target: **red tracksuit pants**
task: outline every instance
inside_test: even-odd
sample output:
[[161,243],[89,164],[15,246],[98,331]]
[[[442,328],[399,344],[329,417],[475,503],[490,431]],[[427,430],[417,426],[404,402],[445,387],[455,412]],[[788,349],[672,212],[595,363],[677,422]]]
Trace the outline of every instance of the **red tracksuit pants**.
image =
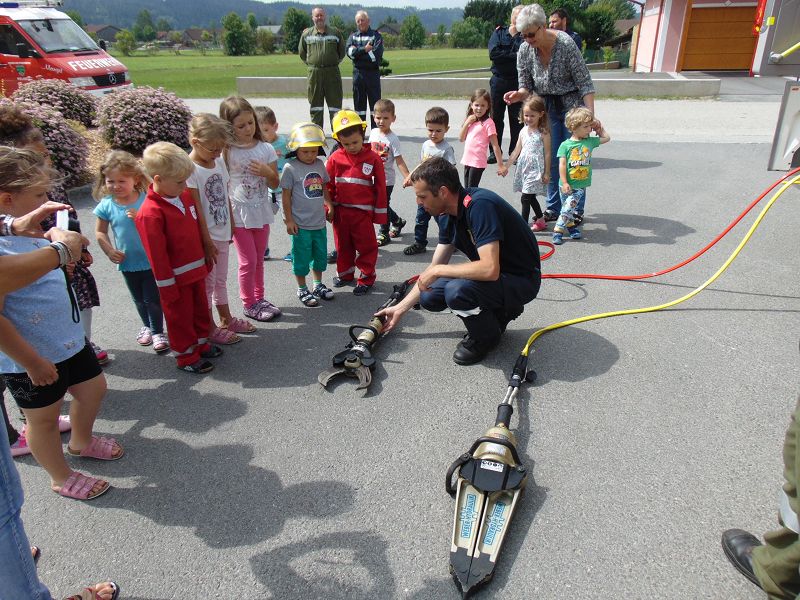
[[210,319],[208,303],[205,288],[205,281],[202,279],[191,284],[177,286],[180,296],[176,302],[168,303],[161,299],[161,303],[166,323],[170,345],[176,357],[178,366],[185,366],[197,362],[201,358],[200,353],[208,351],[210,347],[207,339],[210,326]]
[[354,280],[356,267],[361,272],[357,281],[358,285],[373,285],[376,279],[376,265],[378,254],[378,246],[372,218],[372,212],[352,208],[337,206],[334,214],[333,229],[335,246],[338,254],[337,263],[337,274],[341,280],[350,281]]

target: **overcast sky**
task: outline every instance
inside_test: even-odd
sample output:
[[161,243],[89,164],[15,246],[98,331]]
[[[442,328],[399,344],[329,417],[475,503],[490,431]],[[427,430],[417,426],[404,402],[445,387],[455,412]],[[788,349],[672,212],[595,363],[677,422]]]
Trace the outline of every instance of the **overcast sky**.
[[[401,8],[416,5],[408,0],[361,0],[357,2],[354,0],[321,0],[320,4],[338,4],[342,5],[349,4],[357,4],[364,7],[377,6],[382,6],[396,8]],[[452,8],[463,8],[468,0],[426,0],[424,3],[424,8],[437,8],[441,7]],[[297,0],[307,4],[315,4],[314,0]]]

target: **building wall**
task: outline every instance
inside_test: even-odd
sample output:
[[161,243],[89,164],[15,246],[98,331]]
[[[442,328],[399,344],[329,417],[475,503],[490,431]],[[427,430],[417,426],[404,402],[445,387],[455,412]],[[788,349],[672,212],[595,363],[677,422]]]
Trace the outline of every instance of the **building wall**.
[[681,62],[681,48],[685,32],[685,25],[692,7],[738,7],[755,6],[753,0],[694,0],[646,0],[636,55],[634,63],[636,72],[673,72],[678,70]]
[[635,60],[635,72],[651,72],[651,62],[656,41],[656,31],[658,26],[662,0],[646,0],[644,9],[644,13],[641,24],[639,34],[639,40]]

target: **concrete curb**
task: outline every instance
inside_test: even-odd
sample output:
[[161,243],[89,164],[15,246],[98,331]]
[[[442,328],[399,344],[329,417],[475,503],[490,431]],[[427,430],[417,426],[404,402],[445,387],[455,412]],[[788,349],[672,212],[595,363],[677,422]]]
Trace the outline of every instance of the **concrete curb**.
[[[714,97],[720,93],[720,78],[687,78],[671,73],[668,77],[660,78],[626,77],[594,78],[594,84],[599,97]],[[430,97],[445,96],[469,96],[476,88],[489,87],[489,77],[472,78],[444,77],[412,77],[396,78],[388,77],[381,80],[382,92],[388,96],[426,96]],[[237,82],[238,93],[245,96],[262,95],[279,96],[289,94],[305,94],[307,90],[307,79],[303,77],[238,77]],[[343,77],[343,89],[348,90],[352,89],[352,77]]]

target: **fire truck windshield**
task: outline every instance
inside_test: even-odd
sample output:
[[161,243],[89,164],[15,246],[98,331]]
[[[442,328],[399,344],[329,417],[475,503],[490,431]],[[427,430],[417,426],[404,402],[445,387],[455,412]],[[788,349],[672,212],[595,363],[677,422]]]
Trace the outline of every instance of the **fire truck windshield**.
[[69,19],[45,19],[41,20],[22,20],[18,22],[22,28],[46,53],[69,52],[88,50],[98,50],[97,46],[87,33],[73,21]]

